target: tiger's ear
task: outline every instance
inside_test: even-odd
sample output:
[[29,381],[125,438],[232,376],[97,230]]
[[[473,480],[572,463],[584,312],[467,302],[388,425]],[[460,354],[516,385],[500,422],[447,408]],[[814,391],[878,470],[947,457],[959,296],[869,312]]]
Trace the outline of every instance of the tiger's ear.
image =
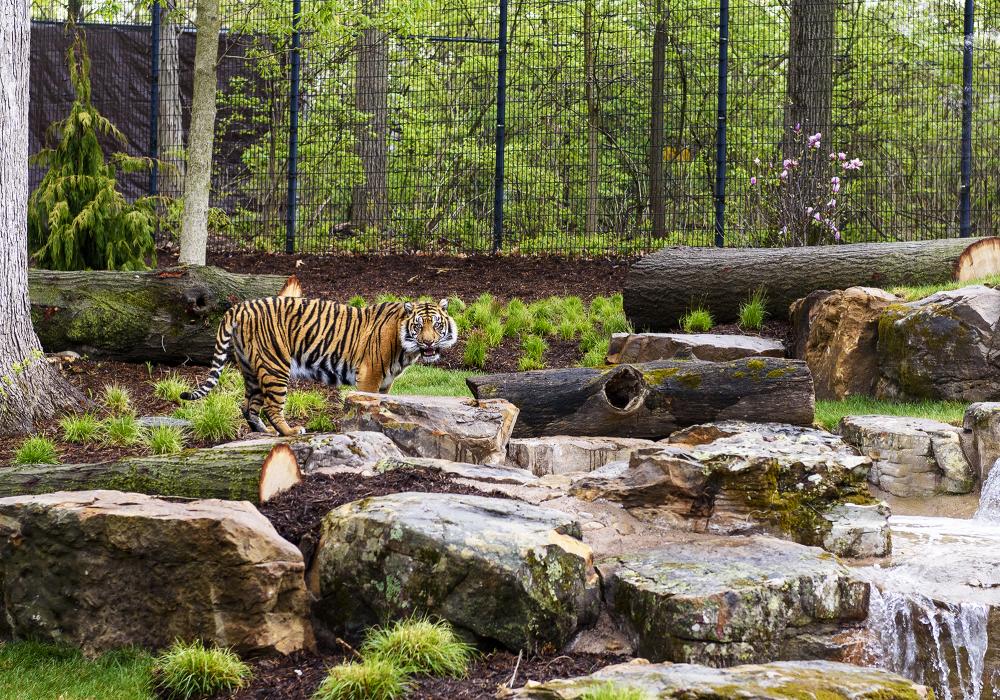
[[292,274],[288,279],[278,295],[280,297],[287,297],[298,298],[302,297],[302,289],[301,284],[296,275]]
[[405,302],[404,305],[404,309],[406,313],[412,313],[414,307],[412,302]]
[[444,298],[439,301],[439,306],[441,310],[447,312],[449,300],[446,298]]

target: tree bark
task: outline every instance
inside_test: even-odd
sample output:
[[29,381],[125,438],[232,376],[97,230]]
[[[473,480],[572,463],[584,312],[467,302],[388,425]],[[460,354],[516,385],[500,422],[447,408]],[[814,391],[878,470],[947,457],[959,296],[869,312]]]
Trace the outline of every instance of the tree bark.
[[[357,49],[355,84],[355,103],[359,121],[356,131],[356,152],[362,167],[363,181],[352,189],[352,222],[359,228],[381,228],[387,213],[387,155],[388,109],[387,104],[388,82],[388,43],[385,33],[375,27],[362,30]],[[369,0],[369,18],[376,17],[382,6],[384,0]]]
[[38,494],[60,491],[78,491],[107,489],[161,496],[189,498],[215,498],[229,500],[245,500],[257,504],[276,492],[274,481],[280,485],[290,483],[286,477],[298,474],[298,464],[294,454],[287,445],[265,446],[190,450],[176,455],[130,458],[114,462],[62,465],[16,465],[0,470],[0,497]]
[[184,148],[179,57],[179,40],[182,29],[170,14],[175,8],[175,3],[171,2],[165,5],[161,33],[159,60],[160,85],[158,139],[160,149],[159,158],[165,166],[161,170],[159,193],[165,196],[173,198],[182,197],[186,170],[186,164]]
[[513,437],[532,437],[558,435],[630,437],[660,439],[683,427],[726,419],[811,425],[814,417],[813,381],[804,362],[772,358],[751,358],[724,363],[672,360],[633,365],[620,365],[608,370],[576,368],[469,377],[467,383],[476,398],[504,398],[520,409]]
[[786,318],[792,302],[820,289],[833,290],[855,286],[888,287],[899,285],[919,285],[971,280],[1000,273],[1000,238],[924,240],[923,241],[768,249],[666,248],[643,258],[631,268],[625,280],[624,303],[626,314],[636,330],[667,331],[675,329],[681,317],[694,306],[708,308],[717,323],[737,320],[739,307],[755,290],[762,289],[766,295],[768,310],[772,317]]
[[663,163],[664,141],[664,93],[666,48],[668,39],[666,21],[662,14],[661,2],[656,3],[656,21],[653,40],[652,57],[650,143],[648,156],[650,181],[650,207],[652,219],[652,237],[661,239],[665,233],[664,174]]
[[197,0],[195,25],[197,29],[192,108],[187,167],[184,185],[184,210],[182,218],[179,263],[205,266],[208,234],[208,214],[210,197],[216,111],[218,50],[221,25],[218,0]]
[[0,108],[0,216],[0,305],[4,318],[0,326],[0,435],[27,433],[31,431],[35,421],[52,417],[56,412],[83,400],[81,396],[43,359],[39,340],[33,328],[28,297],[27,218],[28,183],[28,83],[30,23],[27,3],[20,0],[1,0],[0,5],[0,85],[4,86]]
[[29,318],[25,298],[25,318],[33,321],[43,347],[49,352],[72,350],[93,356],[124,361],[210,364],[217,326],[226,310],[239,301],[277,295],[285,283],[285,278],[265,275],[235,275],[213,267],[140,272],[111,272],[107,271],[67,272],[32,270],[30,274],[31,313]]
[[600,108],[598,102],[596,86],[596,57],[594,47],[594,34],[593,17],[595,0],[585,0],[583,14],[583,37],[586,87],[588,152],[587,159],[587,194],[585,231],[588,236],[594,235],[598,232],[599,176],[599,150]]

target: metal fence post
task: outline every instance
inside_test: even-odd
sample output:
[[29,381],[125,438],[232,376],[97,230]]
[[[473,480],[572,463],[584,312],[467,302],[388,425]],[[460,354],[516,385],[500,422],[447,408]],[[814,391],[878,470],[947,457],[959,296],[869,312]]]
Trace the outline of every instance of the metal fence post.
[[720,0],[719,11],[718,82],[717,109],[716,160],[716,175],[714,199],[715,205],[715,245],[722,248],[725,244],[725,195],[727,167],[726,146],[728,76],[729,14],[729,0]]
[[502,247],[503,237],[504,177],[505,125],[506,101],[507,36],[508,0],[500,0],[498,49],[496,146],[494,206],[492,253],[497,254]]
[[974,7],[974,0],[965,0],[963,59],[963,85],[961,151],[961,180],[959,213],[960,217],[960,237],[967,237],[971,235],[971,192],[972,150],[973,74]]
[[290,60],[291,73],[290,78],[289,105],[288,176],[287,211],[285,253],[294,254],[297,215],[298,139],[300,84],[300,30],[301,0],[293,0],[292,37]]
[[149,126],[150,132],[149,139],[149,157],[152,161],[149,180],[149,195],[154,196],[158,194],[158,173],[159,143],[158,139],[159,119],[159,102],[160,82],[159,73],[160,33],[162,9],[160,0],[153,0],[151,8],[151,73],[149,119]]

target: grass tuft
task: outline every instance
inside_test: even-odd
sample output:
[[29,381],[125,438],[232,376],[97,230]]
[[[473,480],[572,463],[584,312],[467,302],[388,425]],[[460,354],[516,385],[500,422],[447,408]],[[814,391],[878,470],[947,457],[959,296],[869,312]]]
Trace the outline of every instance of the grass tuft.
[[714,326],[714,320],[710,312],[702,307],[689,310],[682,318],[680,322],[683,330],[688,333],[707,332]]
[[180,394],[191,390],[192,388],[188,382],[174,371],[165,378],[154,383],[154,395],[160,399],[176,403],[180,402]]
[[199,641],[188,644],[177,642],[156,658],[157,685],[161,693],[167,697],[182,700],[204,697],[222,691],[233,690],[246,686],[251,676],[250,668],[232,651],[215,647],[207,648]]
[[759,331],[762,327],[767,316],[766,306],[767,302],[763,289],[758,289],[751,294],[748,300],[740,304],[738,315],[739,323],[740,327],[747,330],[755,330]]
[[111,384],[104,387],[103,398],[103,402],[110,412],[115,415],[120,415],[129,412],[131,407],[131,398],[128,389],[116,384]]
[[145,441],[153,455],[160,455],[175,454],[181,452],[184,448],[185,438],[183,430],[176,426],[162,425],[151,428],[145,438]]
[[24,440],[18,448],[12,461],[16,464],[59,464],[59,459],[55,446],[53,442],[41,436],[33,436]]
[[64,442],[80,444],[86,444],[97,440],[101,430],[101,422],[90,412],[78,415],[68,415],[62,418],[59,422]]
[[131,413],[126,413],[121,415],[112,416],[105,420],[102,425],[104,435],[107,441],[117,446],[134,446],[143,440],[143,430],[135,415]]
[[380,659],[370,658],[360,662],[347,662],[333,667],[313,695],[313,700],[394,700],[403,696],[409,688],[405,672],[388,661]]
[[859,415],[884,415],[926,418],[961,426],[966,408],[966,403],[954,401],[929,401],[907,402],[880,400],[864,396],[853,396],[842,400],[816,400],[815,423],[828,430],[835,430],[844,416]]
[[464,677],[474,653],[474,647],[457,638],[451,626],[445,621],[434,622],[424,617],[398,621],[387,627],[370,630],[361,651],[366,659],[376,658],[387,661],[408,674],[420,674],[458,678]]

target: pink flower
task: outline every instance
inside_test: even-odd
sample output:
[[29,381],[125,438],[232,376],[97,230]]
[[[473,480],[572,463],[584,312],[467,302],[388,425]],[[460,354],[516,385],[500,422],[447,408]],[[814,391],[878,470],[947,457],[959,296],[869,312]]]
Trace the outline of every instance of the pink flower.
[[750,178],[750,184],[751,186],[755,186],[757,183],[757,178],[754,176]]

